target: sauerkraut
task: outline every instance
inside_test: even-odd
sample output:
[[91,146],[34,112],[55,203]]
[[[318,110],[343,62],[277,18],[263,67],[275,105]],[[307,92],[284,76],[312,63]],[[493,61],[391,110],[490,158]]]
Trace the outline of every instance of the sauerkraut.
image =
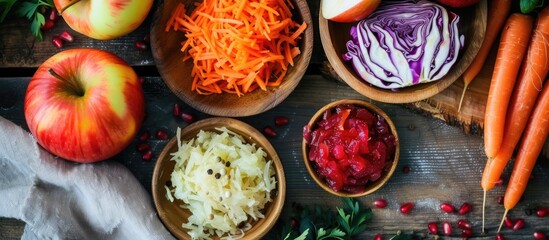
[[188,209],[192,214],[182,226],[193,239],[210,239],[214,234],[225,239],[234,239],[241,238],[247,228],[251,227],[250,220],[257,220],[264,217],[262,211],[268,202],[272,201],[271,193],[276,187],[275,173],[271,160],[267,159],[267,154],[262,148],[246,142],[243,137],[223,127],[215,129],[218,131],[200,131],[195,138],[185,142],[180,141],[180,129],[177,128],[178,150],[172,154],[171,160],[175,161],[174,170],[171,174],[171,187],[166,189],[167,198],[171,201],[178,199],[186,203],[180,207]]

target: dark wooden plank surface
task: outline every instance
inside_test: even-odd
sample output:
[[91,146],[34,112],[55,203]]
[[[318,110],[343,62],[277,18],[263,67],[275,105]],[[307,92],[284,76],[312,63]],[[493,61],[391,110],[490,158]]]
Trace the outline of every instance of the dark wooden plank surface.
[[[398,169],[387,185],[371,195],[358,199],[366,205],[372,207],[372,201],[377,198],[385,198],[390,203],[386,209],[374,209],[374,217],[362,239],[371,239],[375,233],[382,233],[388,236],[393,235],[399,230],[426,235],[428,221],[451,221],[457,230],[456,221],[464,217],[473,223],[476,237],[480,237],[482,192],[479,184],[481,172],[485,162],[481,138],[463,133],[460,129],[449,126],[442,121],[425,117],[399,105],[385,104],[373,102],[388,113],[395,123],[400,139],[402,148]],[[269,111],[255,116],[239,118],[260,130],[269,125],[274,127],[274,117],[280,115],[289,117],[290,125],[276,128],[279,136],[270,140],[280,156],[284,166],[288,185],[286,204],[281,220],[285,219],[290,215],[291,202],[337,206],[341,205],[337,198],[326,193],[312,181],[303,165],[301,151],[301,134],[302,128],[317,109],[332,101],[345,98],[365,99],[346,85],[317,75],[309,75],[304,78],[294,92],[282,104]],[[549,218],[541,219],[533,215],[529,216],[525,215],[525,210],[538,206],[549,206],[549,190],[545,187],[549,179],[549,162],[543,161],[537,166],[523,201],[509,214],[515,218],[520,217],[525,218],[528,223],[526,228],[516,232],[506,229],[502,232],[510,239],[527,238],[537,229],[549,233]],[[181,101],[174,96],[159,77],[147,77],[144,86],[146,97],[148,114],[142,130],[155,131],[159,129],[167,130],[172,137],[177,126],[187,126],[182,120],[173,118],[171,114],[171,105]],[[110,161],[119,161],[128,167],[149,192],[154,162],[144,162],[135,149],[137,140],[131,145]],[[3,91],[16,93],[13,105],[0,108],[0,115],[25,127],[24,119],[22,114],[23,94],[28,78],[3,79],[2,86]],[[497,187],[488,194],[487,229],[490,233],[484,239],[492,239],[502,213],[502,206],[497,203],[497,197],[503,195],[504,187]],[[448,201],[458,206],[467,201],[474,206],[473,212],[465,216],[444,213],[439,210],[440,203]],[[4,239],[10,239],[22,230],[22,223],[9,219],[0,219],[0,225],[8,225],[0,229],[0,235]],[[417,205],[410,215],[403,216],[398,211],[400,203],[412,201]],[[151,140],[151,145],[156,155],[160,152],[167,141]],[[193,110],[183,103],[185,110],[196,114],[199,119],[209,117]],[[405,166],[409,166],[412,172],[405,174],[400,170]],[[504,173],[504,178],[509,177],[509,170]],[[453,236],[459,237],[456,229]]]
[[[374,218],[360,239],[371,239],[377,233],[383,233],[387,238],[400,230],[417,233],[421,236],[427,236],[427,223],[431,221],[451,221],[455,229],[452,237],[460,238],[455,222],[461,218],[468,218],[474,224],[475,238],[492,239],[502,213],[502,206],[497,204],[496,199],[504,193],[504,187],[498,187],[488,194],[488,216],[487,227],[489,235],[480,236],[481,200],[480,175],[485,163],[481,137],[463,133],[462,129],[450,126],[447,119],[427,117],[400,105],[375,103],[388,113],[397,126],[402,148],[398,170],[388,184],[374,194],[358,199],[369,207],[374,198],[386,198],[390,205],[385,209],[374,209]],[[276,128],[280,136],[270,140],[278,152],[284,164],[288,184],[286,204],[281,220],[287,220],[292,202],[340,206],[339,199],[326,193],[312,181],[302,163],[301,148],[301,129],[317,109],[331,101],[346,98],[365,99],[343,83],[322,77],[319,70],[324,57],[316,30],[316,42],[309,72],[292,94],[277,107],[259,115],[240,119],[261,130],[268,125],[274,126],[273,117],[280,115],[290,117],[289,126]],[[60,19],[54,29],[46,33],[44,42],[36,41],[32,36],[25,20],[11,20],[0,25],[0,115],[26,128],[23,112],[23,100],[26,86],[36,67],[47,58],[59,51],[49,42],[52,36],[64,30],[72,31]],[[125,37],[108,41],[96,41],[75,33],[75,42],[67,44],[64,49],[80,47],[98,48],[112,51],[130,63],[142,76],[146,76],[144,85],[148,114],[142,130],[155,131],[163,128],[173,136],[176,126],[186,126],[185,122],[171,117],[171,106],[177,102],[182,103],[165,85],[156,72],[150,51],[141,51],[134,48],[134,42],[142,39],[149,30],[150,18],[139,29]],[[523,201],[510,214],[513,218],[521,217],[527,219],[526,229],[514,232],[505,228],[504,233],[507,239],[530,239],[533,230],[540,230],[549,235],[549,217],[541,219],[533,215],[527,216],[525,210],[538,206],[549,206],[549,190],[545,187],[549,180],[549,161],[543,160],[537,165]],[[135,150],[136,142],[110,161],[119,161],[128,167],[149,192],[154,161],[146,163]],[[25,224],[16,219],[0,218],[0,239],[19,239]],[[438,208],[439,204],[446,201],[459,205],[466,201],[474,205],[474,211],[466,216],[442,213]],[[417,203],[416,208],[410,215],[404,216],[398,212],[399,204],[410,201]],[[315,24],[317,24],[319,1],[310,0],[310,6]],[[166,142],[155,140],[151,142],[155,154],[159,153]],[[194,110],[183,104],[186,111],[196,114],[198,118],[211,117]],[[408,175],[399,170],[406,165],[413,170]],[[508,168],[503,178],[510,176]]]
[[[44,39],[41,41],[36,39],[32,34],[30,30],[30,23],[25,19],[9,19],[0,25],[0,71],[4,68],[36,68],[43,62],[54,54],[62,50],[74,48],[94,48],[111,51],[125,60],[132,66],[154,66],[154,61],[150,51],[142,51],[135,48],[134,42],[143,40],[144,36],[149,33],[151,16],[148,16],[142,25],[132,33],[114,40],[105,41],[95,40],[78,33],[69,28],[62,18],[58,19],[55,26],[50,30],[44,32]],[[53,45],[51,41],[54,36],[59,34],[66,29],[73,36],[75,41],[69,43],[65,43],[62,49],[58,49]]]
[[[153,8],[141,26],[133,32],[127,35],[116,39],[104,41],[96,40],[89,38],[70,29],[61,17],[52,29],[44,32],[44,40],[41,41],[34,38],[30,30],[30,23],[25,19],[7,19],[4,23],[0,24],[0,74],[3,68],[30,68],[29,71],[37,67],[44,61],[56,53],[62,50],[74,48],[94,48],[111,51],[125,60],[132,66],[137,67],[154,67],[154,60],[150,51],[144,51],[136,49],[134,45],[136,41],[141,41],[150,31],[150,25],[155,8]],[[320,66],[320,63],[325,59],[320,42],[318,32],[318,15],[319,1],[311,1],[309,3],[314,23],[315,35],[315,46],[313,55],[311,61],[315,67]],[[65,29],[74,36],[74,42],[69,43],[65,43],[62,49],[58,49],[53,46],[51,40],[54,36],[60,34]],[[155,1],[155,6],[160,2]]]

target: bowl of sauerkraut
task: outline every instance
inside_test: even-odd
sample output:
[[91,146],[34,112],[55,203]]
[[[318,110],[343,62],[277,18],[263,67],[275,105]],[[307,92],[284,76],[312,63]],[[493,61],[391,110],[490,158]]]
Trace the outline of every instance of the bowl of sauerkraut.
[[179,239],[260,239],[274,226],[282,210],[285,196],[285,177],[281,162],[275,150],[268,140],[257,129],[237,119],[216,117],[199,121],[177,130],[176,136],[169,141],[159,156],[154,169],[152,183],[153,199],[160,219],[172,234]]

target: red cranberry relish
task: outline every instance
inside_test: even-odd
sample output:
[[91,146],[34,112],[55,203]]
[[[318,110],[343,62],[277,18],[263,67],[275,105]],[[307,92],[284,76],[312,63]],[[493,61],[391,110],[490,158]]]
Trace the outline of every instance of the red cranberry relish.
[[375,181],[390,167],[393,160],[396,145],[395,138],[384,118],[361,107],[345,103],[323,113],[323,119],[310,129],[309,126],[305,126],[303,136],[309,148],[308,159],[314,162],[313,168],[334,191],[346,191],[352,193],[358,193],[364,191],[367,182]]

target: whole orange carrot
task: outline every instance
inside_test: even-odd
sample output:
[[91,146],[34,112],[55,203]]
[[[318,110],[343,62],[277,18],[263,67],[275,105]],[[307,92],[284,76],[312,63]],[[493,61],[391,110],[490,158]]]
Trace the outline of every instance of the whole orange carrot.
[[533,26],[533,19],[527,15],[516,13],[509,17],[503,30],[495,64],[488,96],[484,121],[484,139],[486,156],[489,158],[495,157],[503,139],[505,119],[507,108],[520,67],[527,48]]
[[469,66],[462,75],[464,85],[458,108],[458,112],[460,112],[465,93],[469,85],[475,78],[483,67],[492,46],[501,30],[503,25],[509,14],[512,0],[492,0],[489,4],[487,20],[487,25],[484,39],[477,54]]
[[503,217],[504,219],[508,211],[516,206],[525,191],[529,178],[549,133],[549,85],[545,85],[543,90],[528,121],[521,144],[519,148],[512,172],[504,197],[504,202],[505,212]]
[[531,40],[528,47],[528,51],[521,69],[517,83],[513,91],[505,122],[505,135],[499,151],[496,157],[488,161],[483,174],[481,184],[485,192],[494,187],[496,181],[498,181],[521,137],[531,113],[538,95],[543,86],[544,80],[548,73],[549,69],[549,54],[547,51],[549,47],[549,8],[546,7],[541,11]]
[[501,174],[506,166],[514,151],[526,126],[527,121],[540,91],[543,87],[544,80],[549,71],[549,53],[547,52],[549,48],[549,8],[545,8],[541,12],[529,46],[528,51],[519,75],[518,81],[514,89],[509,105],[504,128],[505,134],[499,151],[495,158],[487,162],[481,182],[482,187],[486,190],[490,190],[499,179]]
[[490,175],[501,166],[495,164],[494,158],[500,149],[500,145],[503,140],[506,118],[506,114],[507,108],[520,67],[528,45],[533,26],[533,19],[529,16],[517,13],[510,16],[506,22],[502,32],[490,88],[486,108],[484,130],[485,151],[488,159],[482,178],[481,185],[484,189],[483,214],[483,220],[482,229],[484,232],[484,223],[486,191],[490,189],[486,186],[487,181],[486,176]]

